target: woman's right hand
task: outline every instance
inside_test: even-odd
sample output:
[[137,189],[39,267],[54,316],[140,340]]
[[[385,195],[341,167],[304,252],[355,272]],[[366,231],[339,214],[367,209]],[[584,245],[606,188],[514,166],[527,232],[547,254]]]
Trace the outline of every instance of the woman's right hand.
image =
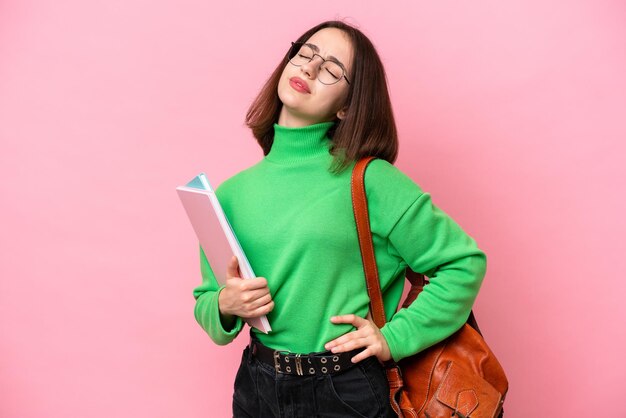
[[233,256],[228,264],[226,285],[219,295],[218,303],[221,314],[227,319],[233,316],[238,316],[242,318],[248,318],[257,317],[269,313],[274,307],[274,303],[271,297],[266,278],[258,277],[250,279],[242,279],[238,263],[237,257]]

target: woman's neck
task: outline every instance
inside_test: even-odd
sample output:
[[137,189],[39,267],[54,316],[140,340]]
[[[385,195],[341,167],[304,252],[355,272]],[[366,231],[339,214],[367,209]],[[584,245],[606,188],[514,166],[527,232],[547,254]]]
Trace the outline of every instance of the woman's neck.
[[282,105],[277,124],[281,126],[288,127],[303,127],[320,123],[334,121],[330,118],[319,120],[319,118],[300,116],[296,115],[291,112],[283,105]]

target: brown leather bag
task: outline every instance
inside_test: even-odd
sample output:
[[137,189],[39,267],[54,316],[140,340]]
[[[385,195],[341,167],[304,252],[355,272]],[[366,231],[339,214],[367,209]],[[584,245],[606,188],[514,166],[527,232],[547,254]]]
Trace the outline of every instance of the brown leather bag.
[[[390,388],[390,404],[399,417],[448,418],[452,416],[468,418],[494,418],[503,416],[503,403],[508,390],[508,382],[502,367],[483,339],[471,311],[468,320],[457,332],[440,342],[418,353],[403,359],[396,363],[392,360],[384,363]],[[370,301],[370,310],[374,321],[380,329],[386,322],[371,234],[364,183],[364,176],[367,165],[376,157],[366,157],[359,160],[353,169],[351,186],[354,211]],[[406,268],[406,276],[412,286],[402,306],[407,307],[416,299],[426,282],[424,275]]]

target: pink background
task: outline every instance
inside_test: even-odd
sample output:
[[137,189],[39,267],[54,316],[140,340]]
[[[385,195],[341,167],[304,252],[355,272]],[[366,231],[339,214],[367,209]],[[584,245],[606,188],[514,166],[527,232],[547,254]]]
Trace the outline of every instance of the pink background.
[[337,18],[359,25],[377,47],[386,67],[402,145],[397,166],[433,195],[434,202],[457,220],[488,254],[488,273],[474,309],[486,338],[508,372],[510,391],[505,409],[508,417],[621,416],[619,401],[626,379],[626,307],[621,301],[626,293],[624,243],[625,232],[626,46],[625,6],[619,1],[504,1],[440,2],[319,1],[309,4],[282,1],[237,3],[200,1],[80,1],[6,0],[0,3],[0,417],[229,417],[232,383],[248,330],[230,346],[217,347],[194,321],[192,289],[201,282],[196,240],[174,189],[204,170],[215,185],[263,157],[243,121],[248,106],[293,39],[320,21]]

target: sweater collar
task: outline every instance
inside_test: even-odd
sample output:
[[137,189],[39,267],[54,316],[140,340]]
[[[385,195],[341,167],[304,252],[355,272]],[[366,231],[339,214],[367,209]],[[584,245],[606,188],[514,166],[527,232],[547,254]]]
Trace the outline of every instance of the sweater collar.
[[296,163],[316,157],[324,155],[328,155],[331,141],[327,134],[328,130],[333,126],[334,121],[327,121],[314,124],[302,127],[287,127],[274,123],[274,137],[271,149],[265,158],[271,162],[286,163]]

